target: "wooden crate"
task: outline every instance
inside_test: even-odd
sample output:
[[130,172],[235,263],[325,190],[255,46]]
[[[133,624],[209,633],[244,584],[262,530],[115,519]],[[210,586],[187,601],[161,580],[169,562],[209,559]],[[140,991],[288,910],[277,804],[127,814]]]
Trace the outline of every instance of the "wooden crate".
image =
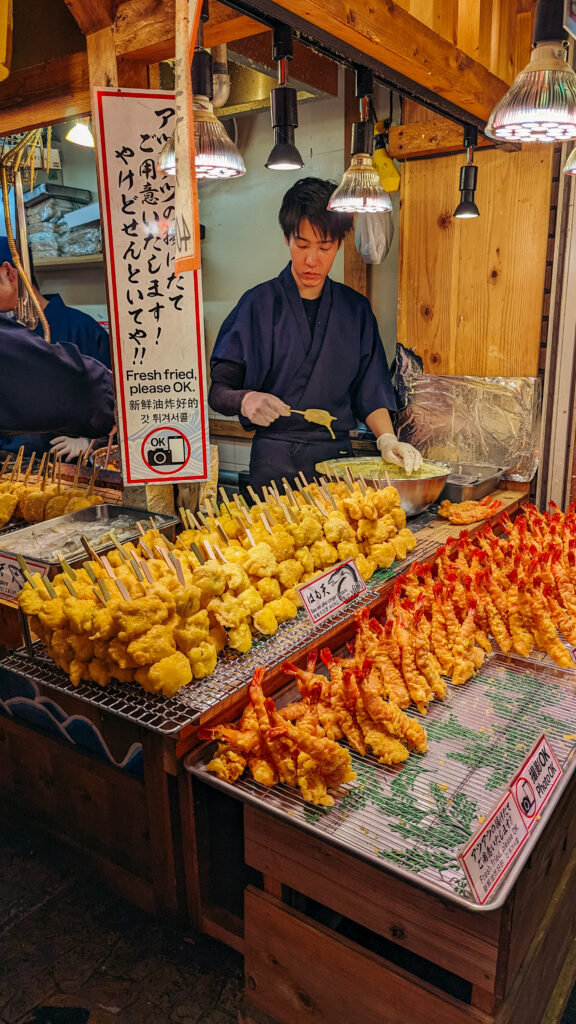
[[[344,1021],[349,1024],[423,1024],[435,1019],[442,1024],[540,1024],[573,938],[576,921],[576,826],[572,812],[576,783],[573,778],[502,909],[484,912],[470,911],[355,857],[252,806],[245,806],[245,863],[262,873],[262,890],[249,886],[245,898],[244,945],[247,1001],[283,1024],[296,1024],[304,1019],[324,1024]],[[318,905],[332,912],[332,928],[326,925],[327,913],[317,914]]]
[[0,716],[0,797],[5,811],[32,821],[74,847],[80,860],[125,898],[149,912],[187,923],[187,913],[182,856],[178,777],[182,771],[183,757],[191,744],[184,731],[165,736],[101,710],[73,696],[39,685],[40,697],[58,705],[65,716],[80,716],[91,721],[115,758],[120,761],[134,742],[142,744],[142,772],[136,777],[76,746],[69,745],[25,722],[9,717]]

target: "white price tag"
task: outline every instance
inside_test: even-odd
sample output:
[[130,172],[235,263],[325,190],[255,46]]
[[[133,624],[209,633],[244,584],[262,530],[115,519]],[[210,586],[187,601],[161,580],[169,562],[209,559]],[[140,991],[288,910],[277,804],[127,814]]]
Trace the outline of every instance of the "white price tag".
[[539,812],[550,796],[561,776],[562,770],[546,737],[543,735],[524,762],[521,768],[513,780],[510,788],[527,828],[530,829],[536,820]]
[[[4,552],[0,552],[0,597],[13,602],[26,582],[23,572],[15,554]],[[46,574],[48,567],[44,564],[40,564],[31,559],[26,559],[31,573],[38,573],[43,576]]]
[[327,572],[313,580],[298,587],[305,608],[312,622],[316,623],[327,617],[366,590],[366,586],[353,559],[349,559],[330,568]]
[[528,829],[512,795],[508,792],[476,834],[463,850],[459,857],[460,861],[479,903],[483,904],[499,882],[519,851],[528,835]]

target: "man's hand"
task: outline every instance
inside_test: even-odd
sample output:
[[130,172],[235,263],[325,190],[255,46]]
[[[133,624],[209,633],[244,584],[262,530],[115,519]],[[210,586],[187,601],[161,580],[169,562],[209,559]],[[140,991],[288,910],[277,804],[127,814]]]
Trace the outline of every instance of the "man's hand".
[[240,413],[257,426],[268,426],[281,416],[290,416],[290,408],[287,404],[277,397],[271,394],[254,391],[248,391],[242,401]]
[[59,455],[63,460],[68,462],[73,461],[81,454],[88,449],[91,443],[90,439],[83,437],[78,437],[58,436],[50,441],[52,451]]
[[422,456],[418,450],[410,444],[398,441],[394,434],[384,433],[378,437],[376,442],[381,454],[383,460],[403,467],[409,475],[418,470],[422,464],[423,460]]

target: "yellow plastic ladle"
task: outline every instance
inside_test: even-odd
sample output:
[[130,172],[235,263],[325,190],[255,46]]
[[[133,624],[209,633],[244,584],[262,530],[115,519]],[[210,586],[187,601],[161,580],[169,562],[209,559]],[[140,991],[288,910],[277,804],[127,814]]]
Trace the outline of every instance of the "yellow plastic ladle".
[[326,427],[332,437],[335,441],[335,435],[331,425],[331,423],[338,418],[333,416],[327,410],[319,409],[308,409],[304,411],[296,410],[291,408],[289,412],[301,415],[305,418],[306,421]]

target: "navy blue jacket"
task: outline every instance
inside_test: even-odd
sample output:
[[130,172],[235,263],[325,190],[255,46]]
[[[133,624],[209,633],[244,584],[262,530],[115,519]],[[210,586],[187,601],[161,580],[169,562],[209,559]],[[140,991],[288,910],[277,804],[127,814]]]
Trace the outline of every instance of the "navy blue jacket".
[[[46,296],[49,300],[44,310],[44,314],[50,327],[52,341],[72,343],[77,346],[81,353],[96,359],[103,363],[110,369],[111,363],[109,337],[108,333],[94,318],[79,310],[66,305],[59,294]],[[44,335],[40,321],[34,332],[42,336]]]
[[[347,286],[326,278],[313,335],[289,263],[279,276],[246,292],[224,322],[217,337],[211,361],[213,380],[218,380],[218,365],[241,367],[239,389],[269,392],[296,409],[325,409],[337,418],[332,427],[337,437],[347,437],[357,424],[379,408],[395,409],[396,405],[388,367],[376,320],[367,299]],[[268,428],[257,427],[257,432],[274,439],[313,442],[326,437],[326,428],[308,422],[301,416],[280,417]],[[208,400],[214,409],[225,414],[227,410],[215,403],[213,390]],[[254,429],[249,421],[239,417],[245,429]]]
[[[107,331],[89,315],[65,304],[59,294],[48,296],[49,301],[44,310],[51,332],[51,341],[69,343],[77,347],[80,353],[95,359],[104,364],[109,369],[111,365],[109,338]],[[35,450],[39,455],[50,450],[50,440],[61,432],[52,432],[42,434],[19,434],[15,436],[0,438],[0,450],[17,452],[22,444],[25,448],[25,456],[29,455]],[[33,332],[43,338],[43,329],[40,321]],[[83,436],[82,432],[63,431],[66,435]],[[6,431],[1,425],[2,417],[0,412],[0,430]]]
[[76,345],[47,343],[15,322],[0,315],[0,431],[11,435],[26,430],[32,432],[49,431],[51,436],[60,435],[99,437],[108,434],[114,423],[114,398],[113,379],[110,370],[95,359],[82,355]]

